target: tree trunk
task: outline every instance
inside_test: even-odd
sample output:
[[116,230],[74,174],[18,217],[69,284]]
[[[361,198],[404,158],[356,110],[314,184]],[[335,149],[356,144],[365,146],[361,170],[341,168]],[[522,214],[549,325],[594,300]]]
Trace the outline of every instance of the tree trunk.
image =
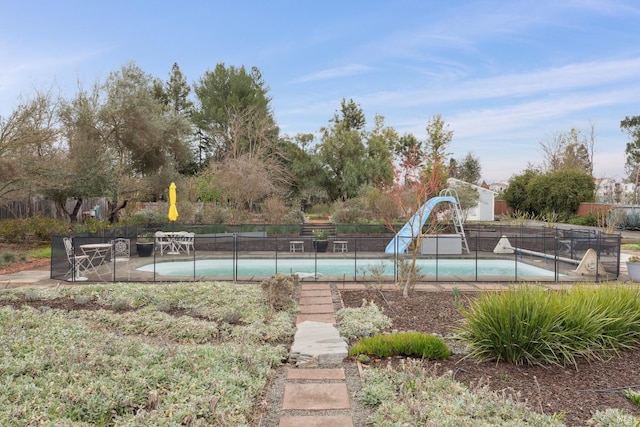
[[66,201],[57,203],[58,209],[62,214],[69,218],[70,223],[77,223],[77,215],[83,203],[83,199],[79,198],[81,199],[76,199],[76,203],[72,212],[67,211],[66,206]]
[[114,202],[113,206],[111,202],[109,205],[114,207],[109,211],[108,217],[109,223],[114,224],[118,221],[119,211],[125,208],[128,202],[128,200],[124,200],[122,204],[118,207],[116,207],[118,202]]
[[83,200],[84,199],[77,199],[73,211],[72,209],[71,217],[71,221],[73,222],[77,222],[78,214],[82,206]]

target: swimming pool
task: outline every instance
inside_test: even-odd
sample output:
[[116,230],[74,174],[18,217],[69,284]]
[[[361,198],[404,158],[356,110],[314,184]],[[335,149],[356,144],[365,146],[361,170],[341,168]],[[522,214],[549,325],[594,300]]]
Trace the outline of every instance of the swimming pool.
[[[154,272],[159,275],[176,277],[180,276],[242,277],[267,277],[277,273],[299,273],[303,276],[320,275],[363,279],[367,276],[378,275],[394,277],[394,261],[390,259],[315,259],[311,258],[299,259],[286,258],[280,259],[236,259],[236,269],[234,275],[234,259],[216,259],[160,262],[139,267],[137,271]],[[418,259],[417,264],[421,274],[427,276],[437,276],[438,278],[467,276],[478,277],[498,277],[503,280],[529,278],[554,278],[554,271],[524,263],[505,259]]]

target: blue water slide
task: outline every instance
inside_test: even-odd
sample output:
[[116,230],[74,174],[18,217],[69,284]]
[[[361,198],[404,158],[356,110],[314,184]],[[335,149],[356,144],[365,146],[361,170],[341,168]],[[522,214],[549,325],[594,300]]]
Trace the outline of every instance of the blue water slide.
[[455,205],[457,202],[456,198],[452,196],[438,196],[430,199],[419,209],[394,237],[387,246],[385,250],[385,254],[401,254],[406,252],[413,239],[419,235],[427,219],[436,205],[442,202],[448,202]]

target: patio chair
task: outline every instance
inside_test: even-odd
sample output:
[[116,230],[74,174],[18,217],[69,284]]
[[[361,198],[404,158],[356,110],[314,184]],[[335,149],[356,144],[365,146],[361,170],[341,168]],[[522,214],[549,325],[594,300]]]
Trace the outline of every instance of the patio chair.
[[155,234],[155,240],[156,250],[160,250],[161,257],[164,253],[165,249],[172,250],[174,246],[173,238],[170,237],[165,233],[161,231],[157,231]]
[[65,275],[66,276],[71,275],[73,281],[83,280],[87,278],[82,275],[88,270],[89,266],[89,256],[85,255],[79,255],[75,254],[72,238],[64,237],[63,240],[67,257],[69,264],[69,269]]
[[180,232],[176,238],[176,242],[180,250],[184,250],[189,255],[191,250],[194,250],[194,239],[195,233],[187,232]]
[[130,239],[122,238],[117,238],[111,241],[113,249],[113,260],[117,262],[118,261],[129,261],[130,257]]

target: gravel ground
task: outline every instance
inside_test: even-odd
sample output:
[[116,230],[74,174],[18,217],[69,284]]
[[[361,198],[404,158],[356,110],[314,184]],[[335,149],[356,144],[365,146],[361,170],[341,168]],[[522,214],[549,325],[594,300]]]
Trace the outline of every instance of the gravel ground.
[[[350,414],[353,419],[354,426],[365,426],[367,418],[372,412],[369,408],[361,404],[355,396],[359,393],[361,386],[361,382],[357,365],[353,362],[347,362],[343,365],[345,372],[347,389],[351,398],[351,411],[302,411],[288,412],[289,415],[345,415]],[[282,410],[285,383],[288,369],[299,369],[289,365],[285,365],[274,372],[267,396],[262,403],[264,412],[256,425],[260,427],[278,427],[280,417]]]

